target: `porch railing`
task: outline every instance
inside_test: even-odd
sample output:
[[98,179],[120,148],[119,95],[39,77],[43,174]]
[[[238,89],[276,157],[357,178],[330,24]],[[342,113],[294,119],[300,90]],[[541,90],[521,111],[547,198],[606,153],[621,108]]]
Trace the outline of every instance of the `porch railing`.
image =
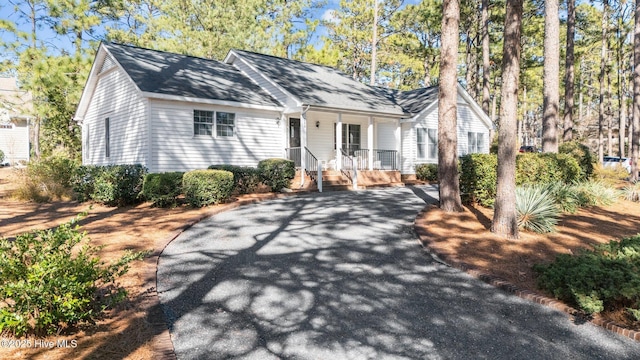
[[305,148],[305,160],[306,172],[312,180],[318,183],[318,160],[314,154],[306,147]]
[[292,148],[285,148],[287,159],[290,160],[294,161],[295,165],[295,167],[301,167],[301,148],[300,147],[296,147]]
[[353,159],[355,164],[354,164],[358,170],[369,170],[369,149],[358,149],[360,150],[355,150],[353,153]]
[[357,167],[354,162],[354,158],[347,153],[344,149],[340,149],[341,153],[342,161],[341,166],[341,173],[350,180],[354,188],[357,188]]
[[374,169],[379,170],[398,170],[397,165],[397,150],[384,150],[374,149]]

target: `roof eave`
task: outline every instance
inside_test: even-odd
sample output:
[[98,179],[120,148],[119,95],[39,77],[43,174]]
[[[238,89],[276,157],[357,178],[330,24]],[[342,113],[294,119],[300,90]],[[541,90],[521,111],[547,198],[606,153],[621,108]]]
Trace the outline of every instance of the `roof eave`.
[[142,92],[142,96],[148,98],[153,99],[175,101],[216,105],[259,110],[283,112],[284,107],[275,105],[268,105],[252,104],[240,102],[214,99],[209,99],[167,94],[163,94],[150,92]]
[[349,108],[335,107],[323,105],[303,104],[302,108],[303,107],[308,106],[310,110],[318,110],[327,112],[344,113],[373,116],[381,116],[401,119],[411,115],[403,112],[401,113],[370,110],[366,110]]

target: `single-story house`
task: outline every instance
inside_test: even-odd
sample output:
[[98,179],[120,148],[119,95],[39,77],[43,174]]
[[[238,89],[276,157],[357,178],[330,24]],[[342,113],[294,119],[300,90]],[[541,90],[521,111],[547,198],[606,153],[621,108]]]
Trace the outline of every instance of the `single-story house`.
[[4,158],[3,165],[9,164],[14,165],[21,162],[25,162],[29,161],[30,152],[29,129],[29,125],[30,117],[25,113],[29,112],[31,105],[31,94],[20,89],[17,83],[17,79],[12,77],[0,78],[0,149],[4,154]]
[[[403,174],[415,174],[415,164],[437,162],[437,86],[404,92],[365,85],[334,68],[240,50],[231,50],[223,62],[124,45],[102,42],[99,48],[75,116],[82,126],[83,163],[97,165],[142,163],[150,172],[187,171],[221,163],[254,167],[261,159],[276,157],[293,159],[301,170],[315,170],[317,165],[338,170],[348,167],[371,171],[394,171]],[[458,91],[458,154],[489,151],[491,121],[460,85]]]

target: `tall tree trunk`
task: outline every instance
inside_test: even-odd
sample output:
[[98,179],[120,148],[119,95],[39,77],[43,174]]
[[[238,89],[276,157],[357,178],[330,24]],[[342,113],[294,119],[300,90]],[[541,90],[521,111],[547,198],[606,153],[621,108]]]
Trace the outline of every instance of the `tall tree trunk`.
[[374,18],[373,23],[372,44],[371,55],[372,53],[371,66],[370,85],[373,86],[376,84],[376,70],[377,52],[378,38],[377,34],[378,22],[378,0],[373,0],[374,4]]
[[482,109],[488,116],[490,109],[490,88],[489,90],[490,82],[490,50],[489,33],[488,29],[489,25],[489,0],[482,0],[482,20],[482,66],[483,70],[482,93]]
[[640,66],[638,66],[640,63],[640,1],[636,1],[635,8],[634,41],[633,47],[634,59],[633,84],[633,136],[631,145],[632,149],[632,162],[631,181],[638,181],[638,171],[640,168],[638,165],[638,160],[640,149]]
[[497,192],[491,231],[515,240],[519,237],[517,218],[515,192],[516,130],[518,98],[518,90],[520,67],[520,43],[523,8],[523,0],[506,1],[506,11],[504,33],[502,76],[503,80],[501,100],[500,121],[498,140]]
[[[605,95],[606,103],[606,110],[605,110],[607,129],[607,156],[613,156],[613,129],[612,114],[611,87],[611,70],[609,65],[606,72],[607,86]],[[607,57],[607,64],[609,64],[609,57]]]
[[543,121],[542,150],[545,152],[558,152],[557,134],[557,130],[559,107],[559,7],[558,0],[545,0],[544,60],[543,73]]
[[598,159],[599,163],[603,163],[604,153],[604,134],[605,112],[605,77],[607,49],[607,35],[608,13],[609,9],[608,0],[603,0],[603,10],[601,26],[602,26],[601,31],[602,35],[601,40],[602,41],[601,48],[601,60],[599,78],[599,103],[598,126]]
[[470,96],[475,99],[476,97],[474,78],[475,66],[474,58],[473,54],[474,48],[472,39],[470,35],[471,30],[469,29],[466,34],[466,73],[465,75],[466,89]]
[[625,92],[626,77],[622,74],[625,69],[622,53],[623,40],[621,35],[622,19],[620,16],[618,22],[617,38],[618,42],[617,54],[618,68],[617,74],[618,80],[617,92],[618,98],[619,129],[618,140],[619,144],[618,153],[618,157],[624,157],[625,143],[626,136],[625,135],[626,119]]
[[563,141],[567,142],[573,140],[573,130],[574,92],[574,82],[575,78],[574,69],[574,46],[575,24],[575,0],[567,0],[567,34],[566,47],[565,70],[565,107],[564,116],[563,137]]
[[448,212],[464,210],[461,203],[459,188],[457,146],[457,67],[459,36],[459,26],[460,10],[458,0],[443,0],[443,7],[442,32],[441,39],[441,57],[438,108],[438,167],[439,189],[440,208]]

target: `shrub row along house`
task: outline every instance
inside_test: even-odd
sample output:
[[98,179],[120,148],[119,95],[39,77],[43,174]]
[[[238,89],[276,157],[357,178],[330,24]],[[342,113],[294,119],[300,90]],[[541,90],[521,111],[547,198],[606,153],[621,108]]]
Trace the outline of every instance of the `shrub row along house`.
[[[99,48],[75,116],[82,126],[83,163],[87,165],[142,164],[152,172],[183,171],[206,168],[213,164],[253,166],[265,158],[289,158],[302,171],[315,171],[320,164],[324,169],[351,170],[385,173],[413,175],[417,164],[437,162],[437,86],[409,91],[400,91],[368,86],[333,68],[240,50],[231,50],[223,62],[111,43],[102,42]],[[491,121],[460,85],[458,91],[458,154],[488,152]]]

